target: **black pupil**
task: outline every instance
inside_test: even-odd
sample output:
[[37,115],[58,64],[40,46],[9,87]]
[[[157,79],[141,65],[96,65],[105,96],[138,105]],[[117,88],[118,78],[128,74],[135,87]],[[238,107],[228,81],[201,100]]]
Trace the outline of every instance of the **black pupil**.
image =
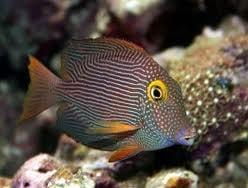
[[160,90],[156,88],[155,88],[153,92],[154,97],[156,98],[160,98],[161,96]]

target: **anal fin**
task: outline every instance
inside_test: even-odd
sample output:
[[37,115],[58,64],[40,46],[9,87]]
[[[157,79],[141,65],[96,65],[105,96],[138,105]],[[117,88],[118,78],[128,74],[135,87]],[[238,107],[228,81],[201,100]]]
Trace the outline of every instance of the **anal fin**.
[[133,144],[127,145],[123,147],[120,148],[113,153],[109,159],[109,162],[113,162],[126,159],[137,154],[142,151],[142,150],[141,146],[135,143]]

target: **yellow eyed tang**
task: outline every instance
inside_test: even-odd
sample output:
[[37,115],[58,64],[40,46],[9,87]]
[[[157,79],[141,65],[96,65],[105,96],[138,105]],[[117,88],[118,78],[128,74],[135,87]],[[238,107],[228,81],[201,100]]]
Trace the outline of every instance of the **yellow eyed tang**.
[[58,104],[59,108],[57,113],[59,129],[81,143],[93,148],[110,151],[115,151],[109,159],[111,162],[128,158],[142,151],[158,150],[176,144],[191,145],[195,136],[195,129],[190,126],[186,116],[180,87],[176,81],[170,77],[168,73],[154,61],[146,51],[132,43],[120,39],[102,38],[96,39],[71,39],[62,53],[60,77],[58,77],[46,68],[34,57],[30,57],[29,70],[31,81],[24,103],[23,112],[20,119],[22,121],[32,118],[53,105]]

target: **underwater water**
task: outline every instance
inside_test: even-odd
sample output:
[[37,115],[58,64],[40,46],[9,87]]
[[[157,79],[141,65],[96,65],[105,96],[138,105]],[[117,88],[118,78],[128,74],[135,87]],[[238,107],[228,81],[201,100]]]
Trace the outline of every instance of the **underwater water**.
[[[24,187],[37,188],[50,187],[127,188],[125,187],[150,188],[209,188],[244,188],[248,187],[248,52],[248,4],[246,0],[233,1],[189,0],[57,0],[27,0],[23,1],[13,0],[0,0],[0,160],[0,187]],[[68,41],[72,38],[97,38],[108,37],[124,39],[144,48],[147,53],[176,80],[181,89],[183,107],[191,128],[195,130],[194,142],[191,146],[181,145],[175,145],[154,151],[146,151],[124,160],[110,163],[109,158],[113,152],[99,150],[80,144],[60,131],[56,123],[58,115],[56,105],[50,108],[31,120],[21,124],[17,123],[23,111],[23,104],[30,80],[28,69],[28,59],[29,55],[36,57],[42,64],[54,73],[60,76],[61,57]],[[176,112],[171,121],[176,122]],[[143,142],[149,142],[150,135]],[[156,71],[153,66],[149,71]],[[122,130],[121,127],[113,130]]]

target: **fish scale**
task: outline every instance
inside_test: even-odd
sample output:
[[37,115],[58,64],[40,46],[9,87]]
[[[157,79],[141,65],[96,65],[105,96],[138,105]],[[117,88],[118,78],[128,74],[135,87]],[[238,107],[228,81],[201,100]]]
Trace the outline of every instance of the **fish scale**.
[[23,121],[30,119],[51,106],[55,104],[59,104],[58,117],[57,123],[60,130],[73,138],[77,141],[90,147],[110,151],[115,151],[110,158],[110,162],[125,159],[143,151],[155,150],[167,147],[175,144],[192,145],[195,135],[195,129],[190,126],[186,117],[185,111],[182,100],[182,96],[180,88],[176,81],[145,52],[145,50],[132,43],[120,39],[102,38],[96,39],[73,39],[69,41],[61,56],[61,63],[60,78],[56,76],[43,66],[34,57],[30,57],[29,69],[31,81],[27,95],[24,102],[24,108],[20,120]]

